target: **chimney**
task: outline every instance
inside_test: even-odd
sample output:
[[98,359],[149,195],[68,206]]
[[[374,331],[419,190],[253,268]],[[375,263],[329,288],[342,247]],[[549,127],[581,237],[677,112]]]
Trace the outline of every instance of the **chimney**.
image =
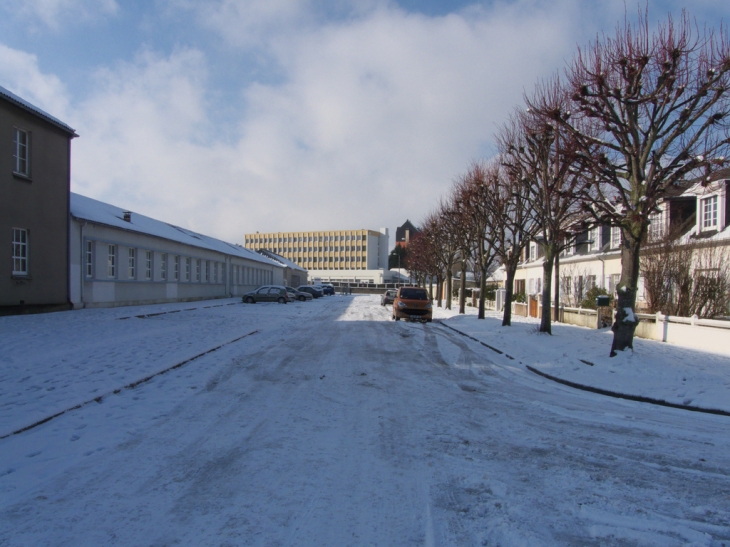
[[127,222],[131,222],[131,214],[133,214],[129,211],[124,211],[123,214],[123,220]]

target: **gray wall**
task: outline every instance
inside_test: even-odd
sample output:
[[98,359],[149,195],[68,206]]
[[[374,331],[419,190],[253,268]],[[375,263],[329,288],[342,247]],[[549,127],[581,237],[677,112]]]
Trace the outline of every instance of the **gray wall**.
[[[70,179],[70,134],[0,97],[0,307],[17,306],[23,301],[27,306],[63,306],[69,303],[68,280],[68,222]],[[13,277],[11,246],[13,228],[27,229],[29,236],[29,277]],[[13,175],[13,139],[16,126],[30,133],[30,178]]]
[[[263,284],[282,284],[283,268],[277,266],[140,233],[88,222],[73,218],[71,225],[71,298],[75,308],[120,306],[196,300],[239,296]],[[109,273],[109,245],[113,245],[116,252],[116,267],[113,277]],[[129,249],[135,250],[135,276],[130,276]],[[147,279],[146,253],[151,252],[152,263],[151,274]],[[178,279],[174,276],[176,256],[180,265]],[[199,260],[201,267],[201,278],[197,280],[197,266]],[[90,273],[87,262],[87,251],[91,250]],[[190,259],[190,278],[186,276],[186,265]],[[163,274],[163,265],[165,254],[168,262]],[[207,262],[209,277],[205,277]]]

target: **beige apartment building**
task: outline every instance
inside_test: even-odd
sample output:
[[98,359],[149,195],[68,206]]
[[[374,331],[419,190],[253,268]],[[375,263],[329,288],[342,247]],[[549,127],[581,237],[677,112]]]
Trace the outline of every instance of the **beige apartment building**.
[[387,269],[388,245],[388,228],[383,228],[379,231],[365,229],[326,231],[254,233],[245,235],[245,247],[255,250],[265,249],[278,254],[310,271],[350,271]]

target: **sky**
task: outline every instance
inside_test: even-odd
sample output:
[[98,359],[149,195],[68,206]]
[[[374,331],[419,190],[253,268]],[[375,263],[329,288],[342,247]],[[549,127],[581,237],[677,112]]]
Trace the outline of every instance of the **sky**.
[[[81,136],[72,145],[72,191],[238,244],[250,232],[389,228],[392,247],[396,228],[408,219],[418,225],[471,162],[494,154],[493,133],[538,81],[563,69],[578,48],[638,10],[631,3],[614,0],[505,0],[501,1],[369,0],[3,0],[0,4],[0,84],[65,122]],[[730,8],[724,0],[696,0],[689,11],[699,24],[717,28],[730,14]],[[681,13],[681,0],[649,0],[650,22]]]

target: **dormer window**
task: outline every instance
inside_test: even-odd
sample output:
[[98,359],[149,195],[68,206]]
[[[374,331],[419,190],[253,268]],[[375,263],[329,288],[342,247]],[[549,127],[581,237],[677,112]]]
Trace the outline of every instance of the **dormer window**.
[[718,225],[718,196],[714,195],[701,200],[701,227],[703,230],[710,229],[717,229]]
[[537,254],[537,244],[533,242],[531,242],[529,248],[529,261],[531,262],[535,260],[536,260]]
[[611,249],[618,249],[621,244],[621,231],[620,227],[613,226],[615,227],[611,227]]

